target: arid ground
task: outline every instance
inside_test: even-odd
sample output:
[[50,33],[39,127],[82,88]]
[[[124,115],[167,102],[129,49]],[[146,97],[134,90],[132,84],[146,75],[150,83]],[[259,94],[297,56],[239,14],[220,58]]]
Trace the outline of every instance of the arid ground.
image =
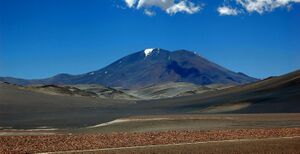
[[107,99],[90,97],[55,95],[28,90],[18,86],[4,83],[0,85],[0,153],[29,153],[52,152],[67,153],[67,151],[83,153],[87,152],[108,153],[194,153],[299,153],[300,120],[299,95],[300,75],[298,71],[284,76],[269,79],[246,85],[229,88],[223,90],[197,94],[190,96],[153,100],[127,100]]
[[[29,153],[52,152],[66,153],[63,151],[69,151],[73,153],[146,153],[221,153],[299,153],[300,147],[300,114],[232,114],[212,115],[198,115],[148,116],[132,117],[120,119],[98,125],[75,129],[62,129],[56,130],[48,129],[18,130],[9,129],[0,131],[0,153]],[[217,146],[217,148],[212,147]]]
[[[163,151],[169,152],[174,151],[179,152],[181,147],[177,147],[174,149],[170,149],[175,144],[179,144],[181,146],[200,146],[198,149],[202,146],[208,146],[198,152],[202,152],[215,150],[219,151],[227,144],[231,144],[236,147],[240,144],[242,145],[242,149],[237,148],[233,148],[232,152],[234,151],[238,152],[244,150],[250,152],[254,150],[261,149],[264,154],[270,147],[259,146],[258,142],[273,142],[277,144],[289,138],[285,144],[292,143],[288,145],[294,148],[289,152],[299,152],[299,144],[300,128],[272,128],[268,129],[244,129],[226,130],[204,131],[177,131],[155,132],[133,133],[86,134],[78,134],[74,135],[68,134],[44,135],[8,136],[0,136],[0,153],[28,153],[51,152],[56,152],[63,153],[63,151],[84,152],[83,150],[100,152],[120,149],[127,150],[143,150],[143,148],[147,151],[153,153],[150,151],[160,149],[155,153],[164,153]],[[223,145],[215,149],[210,149],[211,144],[218,144]],[[283,153],[288,152],[279,147],[277,153]],[[244,144],[245,142],[249,142],[255,146],[253,147]],[[143,147],[129,148],[121,148],[124,147],[134,147],[137,146],[143,146]],[[202,145],[198,145],[198,141],[202,143]],[[215,141],[213,142],[207,142],[209,141]],[[160,145],[158,146],[152,146],[154,145]]]

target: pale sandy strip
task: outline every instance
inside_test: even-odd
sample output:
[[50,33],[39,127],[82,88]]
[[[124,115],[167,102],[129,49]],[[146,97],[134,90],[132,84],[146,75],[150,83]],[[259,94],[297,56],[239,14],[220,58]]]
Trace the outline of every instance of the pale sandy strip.
[[277,137],[265,138],[247,139],[238,139],[228,140],[210,141],[199,142],[187,143],[169,144],[153,145],[137,146],[127,147],[109,148],[96,149],[84,150],[76,150],[66,151],[50,152],[38,153],[41,154],[55,154],[70,153],[74,153],[91,152],[103,151],[118,150],[130,149],[143,148],[148,148],[163,147],[172,146],[189,145],[201,144],[210,143],[217,143],[234,142],[238,142],[253,141],[270,140],[283,139],[287,139],[300,138],[300,136],[294,136],[290,137]]
[[92,126],[86,127],[89,128],[93,128],[106,126],[114,124],[122,123],[131,122],[138,122],[153,121],[167,120],[170,118],[151,118],[147,119],[118,119],[111,121],[107,122]]

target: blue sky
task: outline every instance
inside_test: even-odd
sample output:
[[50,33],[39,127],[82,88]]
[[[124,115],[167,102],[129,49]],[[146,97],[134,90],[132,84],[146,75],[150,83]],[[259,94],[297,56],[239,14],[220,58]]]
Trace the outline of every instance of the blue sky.
[[237,72],[243,72],[253,77],[262,78],[275,75],[279,75],[300,69],[300,0],[275,0],[271,3],[254,3],[250,0],[193,0],[177,1],[170,0],[168,4],[164,3],[159,0],[129,0],[125,1],[121,0],[0,0],[0,76],[11,76],[21,78],[43,78],[52,76],[59,73],[79,74],[99,69],[122,57],[145,48],[156,47],[172,50],[185,49],[197,52],[204,57],[218,64]]

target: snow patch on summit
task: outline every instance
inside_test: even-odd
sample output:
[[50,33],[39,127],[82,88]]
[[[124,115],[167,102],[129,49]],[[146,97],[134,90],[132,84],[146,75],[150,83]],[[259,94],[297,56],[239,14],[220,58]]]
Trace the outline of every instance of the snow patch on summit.
[[148,56],[153,52],[154,48],[149,48],[144,50],[145,56],[146,58]]

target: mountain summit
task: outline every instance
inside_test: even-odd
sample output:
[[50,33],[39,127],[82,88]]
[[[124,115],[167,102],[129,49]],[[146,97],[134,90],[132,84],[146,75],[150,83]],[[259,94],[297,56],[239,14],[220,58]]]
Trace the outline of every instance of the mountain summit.
[[256,81],[257,79],[248,76],[242,73],[236,73],[207,60],[194,52],[183,50],[172,51],[156,48],[149,48],[126,56],[99,70],[78,75],[60,74],[50,78],[38,80],[21,80],[10,78],[0,78],[0,80],[18,84],[18,82],[24,85],[31,84],[100,84],[111,87],[136,88],[148,86],[162,83],[173,82],[187,82],[200,85],[217,84],[242,84]]

